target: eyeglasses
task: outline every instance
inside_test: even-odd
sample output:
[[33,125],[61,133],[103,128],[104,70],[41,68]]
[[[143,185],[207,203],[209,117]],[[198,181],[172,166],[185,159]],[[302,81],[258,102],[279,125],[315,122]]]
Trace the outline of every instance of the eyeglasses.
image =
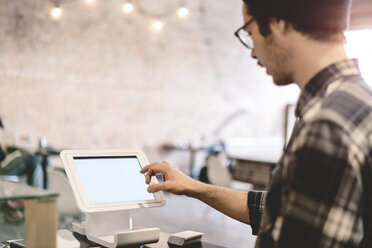
[[254,18],[252,18],[247,22],[234,33],[234,34],[245,47],[249,49],[253,49],[254,46],[251,34],[245,30],[254,20]]

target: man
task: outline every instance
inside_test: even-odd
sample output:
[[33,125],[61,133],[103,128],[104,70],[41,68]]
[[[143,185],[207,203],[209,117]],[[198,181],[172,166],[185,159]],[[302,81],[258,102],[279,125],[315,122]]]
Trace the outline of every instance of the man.
[[142,173],[146,173],[146,183],[157,173],[165,174],[165,182],[149,186],[148,192],[163,190],[196,198],[237,220],[250,224],[254,234],[259,234],[255,247],[350,247],[372,247],[372,95],[361,76],[356,60],[348,60],[344,50],[344,31],[347,25],[350,0],[244,0],[243,13],[245,25],[235,33],[245,46],[252,50],[251,56],[258,60],[258,64],[264,67],[277,85],[286,85],[294,82],[302,89],[296,108],[297,121],[291,138],[282,157],[273,172],[268,192],[239,192],[201,183],[186,176],[166,162],[154,163],[143,168]]

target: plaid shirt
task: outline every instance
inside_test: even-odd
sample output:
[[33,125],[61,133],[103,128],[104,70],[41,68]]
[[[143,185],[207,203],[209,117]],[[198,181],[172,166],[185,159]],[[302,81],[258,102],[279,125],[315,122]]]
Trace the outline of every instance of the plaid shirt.
[[310,80],[301,93],[296,110],[297,121],[290,140],[281,159],[272,173],[271,183],[267,192],[249,191],[248,196],[248,204],[253,234],[259,234],[255,246],[260,248],[283,247],[307,248],[328,247],[337,248],[372,247],[372,93],[361,77],[358,65],[356,60],[345,60],[327,67]]

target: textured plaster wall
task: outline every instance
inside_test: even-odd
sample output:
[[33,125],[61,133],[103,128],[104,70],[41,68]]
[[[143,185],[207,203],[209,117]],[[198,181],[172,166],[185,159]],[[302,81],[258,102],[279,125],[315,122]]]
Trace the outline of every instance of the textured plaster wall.
[[[48,14],[50,3],[46,0],[0,0],[0,114],[8,132],[31,134],[34,138],[44,135],[52,146],[70,148],[127,148],[136,149],[145,146],[155,147],[163,142],[197,138],[215,130],[226,117],[240,109],[249,110],[250,114],[237,119],[221,133],[222,137],[282,137],[282,110],[285,104],[295,102],[298,92],[295,86],[278,88],[250,56],[249,52],[233,37],[233,32],[242,24],[240,0],[195,0],[186,2],[191,14],[183,21],[174,14],[165,18],[165,28],[157,34],[149,30],[150,18],[135,11],[126,17],[121,11],[122,0],[100,0],[93,6],[87,6],[80,0],[62,1],[63,17],[60,21],[52,21]],[[165,9],[171,1],[157,1]]]

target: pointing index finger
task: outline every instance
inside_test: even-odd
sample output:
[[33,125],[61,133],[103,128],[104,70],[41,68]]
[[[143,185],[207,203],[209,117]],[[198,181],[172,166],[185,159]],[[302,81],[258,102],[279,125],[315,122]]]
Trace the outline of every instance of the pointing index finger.
[[149,173],[152,172],[156,174],[157,173],[164,173],[162,174],[166,173],[166,169],[164,165],[161,163],[156,162],[151,164],[150,164],[142,168],[140,172],[143,173],[147,173],[145,172]]
[[151,164],[147,165],[140,170],[140,174],[141,172],[142,174],[147,172],[149,167],[150,167]]
[[149,169],[155,165],[159,164],[159,162],[155,162],[151,163],[147,165],[140,170],[141,173],[146,173]]

